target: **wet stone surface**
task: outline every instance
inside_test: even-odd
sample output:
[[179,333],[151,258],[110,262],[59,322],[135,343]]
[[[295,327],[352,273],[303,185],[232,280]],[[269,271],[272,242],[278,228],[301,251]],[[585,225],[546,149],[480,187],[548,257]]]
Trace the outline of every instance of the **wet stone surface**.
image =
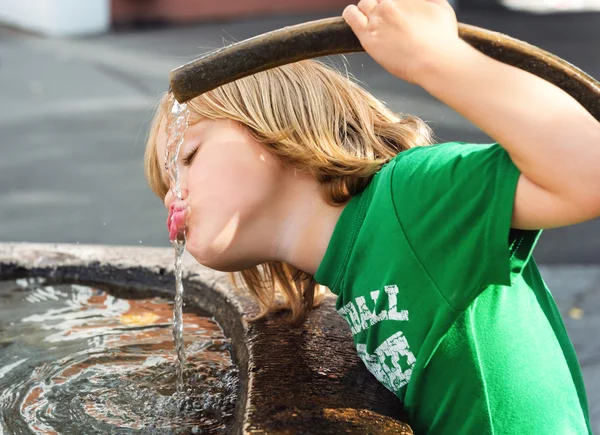
[[[352,434],[387,435],[412,435],[413,433],[410,427],[406,424],[393,418],[382,415],[367,409],[339,408],[307,409],[301,409],[291,407],[273,414],[265,432],[280,435],[308,435],[317,433],[321,435]],[[316,432],[314,428],[319,428]]]

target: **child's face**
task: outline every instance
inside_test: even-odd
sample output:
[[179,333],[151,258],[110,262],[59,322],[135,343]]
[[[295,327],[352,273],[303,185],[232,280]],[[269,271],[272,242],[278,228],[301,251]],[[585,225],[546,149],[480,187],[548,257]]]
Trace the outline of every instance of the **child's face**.
[[[204,120],[188,127],[179,155],[179,161],[182,198],[189,208],[186,233],[188,250],[202,265],[224,271],[237,271],[265,262],[268,250],[268,229],[275,210],[276,198],[280,195],[284,170],[278,159],[268,152],[264,146],[252,139],[246,131],[236,123],[225,120]],[[163,120],[157,140],[158,159],[163,169],[163,178],[168,182],[168,176],[164,170],[164,164],[166,141],[165,120]],[[163,200],[168,209],[175,198],[170,190]]]

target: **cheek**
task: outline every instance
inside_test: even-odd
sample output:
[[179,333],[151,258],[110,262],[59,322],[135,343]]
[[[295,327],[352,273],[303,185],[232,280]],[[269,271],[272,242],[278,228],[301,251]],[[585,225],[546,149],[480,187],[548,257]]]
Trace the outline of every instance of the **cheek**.
[[[242,155],[224,152],[212,155],[192,166],[187,175],[190,204],[213,214],[226,214],[225,218],[235,213],[246,214],[263,202],[268,200],[270,189],[274,183],[272,175],[264,162],[254,156]],[[196,158],[204,158],[201,154]]]

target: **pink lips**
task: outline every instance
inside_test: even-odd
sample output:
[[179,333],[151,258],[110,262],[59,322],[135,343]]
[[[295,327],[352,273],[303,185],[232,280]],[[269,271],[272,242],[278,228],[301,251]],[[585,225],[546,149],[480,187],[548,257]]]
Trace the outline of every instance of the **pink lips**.
[[187,207],[185,203],[181,200],[177,200],[171,204],[169,208],[169,215],[167,221],[167,225],[169,233],[169,239],[172,241],[179,239],[183,239],[185,232],[186,221],[187,215]]

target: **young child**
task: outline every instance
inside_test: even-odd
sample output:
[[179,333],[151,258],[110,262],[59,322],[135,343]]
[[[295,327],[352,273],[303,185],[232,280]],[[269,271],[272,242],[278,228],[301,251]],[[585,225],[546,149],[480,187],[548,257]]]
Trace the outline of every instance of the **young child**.
[[576,356],[555,304],[530,255],[541,229],[574,224],[600,216],[600,124],[570,96],[542,79],[484,56],[458,38],[456,17],[446,0],[363,0],[342,14],[370,55],[392,74],[417,84],[464,115],[498,142],[490,145],[455,143],[432,145],[431,130],[418,118],[395,114],[347,78],[315,61],[304,61],[256,74],[206,93],[189,102],[190,123],[180,155],[182,200],[174,200],[164,168],[167,98],[162,101],[151,130],[146,153],[146,175],[152,188],[170,210],[169,223],[175,234],[186,224],[187,248],[200,264],[222,271],[238,272],[265,312],[274,308],[276,291],[285,297],[295,320],[301,320],[316,302],[318,283],[337,295],[337,311],[349,322],[358,353],[372,374],[403,401],[415,434],[591,434],[584,384]]

